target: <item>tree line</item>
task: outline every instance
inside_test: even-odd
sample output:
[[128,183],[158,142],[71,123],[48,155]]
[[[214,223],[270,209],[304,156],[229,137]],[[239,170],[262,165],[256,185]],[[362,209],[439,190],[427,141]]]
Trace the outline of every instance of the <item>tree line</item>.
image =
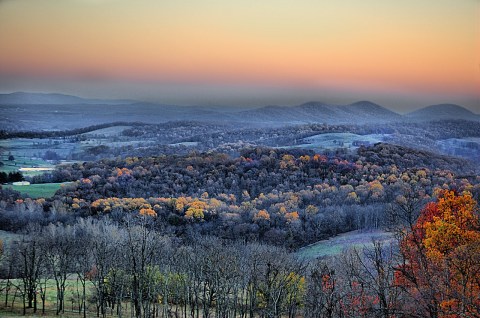
[[24,131],[4,130],[0,130],[0,139],[25,138],[56,138],[72,136],[78,135],[101,129],[118,126],[140,126],[149,125],[149,124],[137,122],[113,122],[109,123],[106,123],[68,130],[41,131]]

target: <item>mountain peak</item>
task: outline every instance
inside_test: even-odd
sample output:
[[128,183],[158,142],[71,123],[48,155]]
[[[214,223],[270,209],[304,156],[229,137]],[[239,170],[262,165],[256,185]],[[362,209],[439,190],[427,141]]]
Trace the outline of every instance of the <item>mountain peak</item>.
[[455,104],[450,104],[446,103],[448,104],[440,104],[428,106],[423,109],[431,109],[438,112],[448,113],[453,112],[459,112],[467,114],[474,114],[473,112],[467,109],[462,106]]
[[384,108],[383,107],[377,104],[370,101],[363,100],[355,102],[349,105],[354,106],[369,106],[380,107]]
[[400,115],[393,111],[370,101],[357,101],[357,102],[344,106],[344,108],[353,113],[359,113],[370,114],[372,117],[377,116],[379,120],[388,118],[393,119],[399,119]]
[[436,105],[431,105],[412,112],[407,114],[406,113],[406,117],[411,119],[418,120],[427,120],[431,121],[434,120],[453,119],[480,120],[480,116],[465,108],[459,105],[455,104],[438,104]]
[[318,101],[310,101],[306,102],[298,106],[304,107],[303,106],[313,107],[311,106],[325,106],[326,104],[322,102]]

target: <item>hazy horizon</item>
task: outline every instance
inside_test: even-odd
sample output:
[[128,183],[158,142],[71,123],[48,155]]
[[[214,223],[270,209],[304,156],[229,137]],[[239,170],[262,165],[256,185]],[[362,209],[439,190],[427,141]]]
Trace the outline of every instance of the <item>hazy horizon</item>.
[[423,104],[412,104],[410,108],[400,107],[396,107],[396,102],[388,103],[388,97],[385,103],[375,100],[367,98],[361,98],[347,97],[339,98],[331,97],[303,99],[304,95],[297,98],[290,96],[287,98],[265,98],[263,103],[257,99],[251,99],[256,102],[247,103],[241,102],[235,103],[231,99],[226,102],[221,102],[217,95],[217,103],[202,103],[200,99],[193,99],[190,103],[187,101],[179,101],[174,98],[171,100],[152,97],[142,98],[139,96],[135,97],[123,95],[110,95],[106,94],[92,95],[78,94],[74,92],[22,90],[10,91],[0,90],[0,94],[27,93],[54,94],[61,94],[78,97],[86,99],[115,100],[131,100],[141,102],[153,103],[161,105],[210,107],[217,108],[241,108],[248,109],[259,108],[267,106],[281,106],[286,107],[297,106],[309,102],[318,102],[330,105],[347,105],[362,101],[366,101],[374,103],[401,114],[405,114],[417,110],[433,105],[444,104],[456,104],[465,108],[475,113],[480,114],[480,109],[474,103],[472,108],[467,104],[454,103],[447,100],[429,103],[425,99]]

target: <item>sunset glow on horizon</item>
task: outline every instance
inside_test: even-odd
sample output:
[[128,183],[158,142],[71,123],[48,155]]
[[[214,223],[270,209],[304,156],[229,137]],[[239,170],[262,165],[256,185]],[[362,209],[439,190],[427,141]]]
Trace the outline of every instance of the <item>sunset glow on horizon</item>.
[[[314,98],[327,91],[339,94],[343,91],[351,98],[369,93],[372,99],[381,100],[392,93],[397,100],[403,96],[424,96],[425,102],[445,101],[461,103],[474,110],[480,98],[480,0],[407,0],[403,1],[345,0],[334,1],[302,0],[227,1],[223,0],[185,1],[131,0],[0,0],[0,90],[48,90],[99,96],[99,87],[90,87],[84,82],[102,83],[105,93],[125,98],[147,94],[139,88],[146,82],[152,87],[163,85],[176,88],[169,91],[159,88],[159,101],[199,104],[215,100],[215,89],[195,100],[195,92],[206,86],[227,85],[238,87],[231,103],[243,103],[240,95],[256,94],[252,89],[242,91],[241,86],[258,87],[257,94],[264,87],[287,87],[295,97],[285,103],[303,98]],[[259,93],[264,101],[282,102],[282,97],[276,96],[273,90],[267,93]],[[115,89],[115,82],[132,83],[130,90]],[[154,93],[150,92],[147,97],[154,99]],[[184,97],[178,95],[184,88]]]

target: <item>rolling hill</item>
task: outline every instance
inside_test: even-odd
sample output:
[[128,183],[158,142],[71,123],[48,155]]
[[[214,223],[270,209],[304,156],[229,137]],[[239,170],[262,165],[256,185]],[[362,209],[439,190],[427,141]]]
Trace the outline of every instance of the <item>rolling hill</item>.
[[362,101],[347,105],[330,105],[313,101],[296,106],[289,107],[275,106],[269,106],[253,110],[245,111],[241,112],[241,116],[244,120],[255,121],[293,123],[326,123],[330,124],[349,123],[393,122],[402,120],[402,116],[379,105],[368,101]]
[[428,106],[412,112],[405,115],[405,118],[409,120],[420,121],[433,121],[449,119],[456,119],[473,120],[480,121],[480,115],[476,114],[469,110],[461,106],[453,104],[440,104]]

